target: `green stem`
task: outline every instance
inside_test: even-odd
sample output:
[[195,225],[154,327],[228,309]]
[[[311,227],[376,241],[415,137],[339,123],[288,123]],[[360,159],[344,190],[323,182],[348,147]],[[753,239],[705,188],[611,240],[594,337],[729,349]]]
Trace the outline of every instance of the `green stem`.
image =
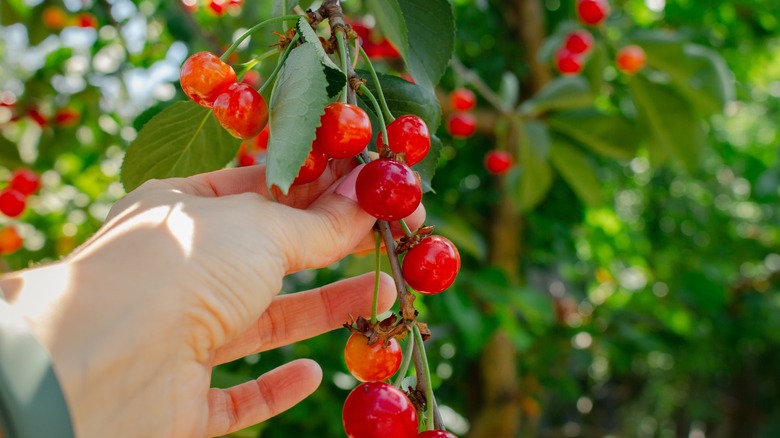
[[402,218],[399,222],[404,232],[407,236],[410,236],[414,234],[410,229],[406,223]]
[[297,42],[300,37],[300,33],[296,33],[279,59],[277,65],[269,77],[265,82],[259,91],[260,94],[263,94],[266,90],[268,86],[274,82],[285,61],[294,47],[295,43]]
[[419,350],[423,367],[423,371],[426,383],[426,391],[427,425],[426,430],[432,430],[435,428],[434,423],[434,409],[435,401],[432,386],[430,367],[427,360],[427,355],[424,346],[421,333],[419,328],[416,324],[413,328],[414,336],[416,341],[420,346]]
[[387,135],[387,131],[384,118],[381,117],[382,111],[379,104],[373,94],[365,85],[366,84],[361,84],[360,89],[361,93],[365,94],[371,102],[374,107],[374,110],[379,117],[378,118],[383,139],[384,144],[388,145],[389,143]]
[[373,81],[376,85],[378,93],[379,99],[382,105],[382,109],[384,116],[388,121],[392,122],[395,118],[390,111],[385,98],[376,72],[370,59],[367,54],[361,46],[360,49],[360,54],[363,58],[366,64],[367,65]]
[[340,101],[343,103],[347,103],[347,94],[350,86],[349,82],[348,63],[348,58],[349,58],[346,46],[346,40],[347,36],[343,29],[339,28],[337,32],[337,39],[339,50],[339,54],[341,61],[341,67],[343,72],[345,76],[346,81],[343,92],[342,92]]
[[396,375],[396,379],[393,385],[397,388],[401,388],[403,381],[406,376],[410,364],[412,359],[414,348],[415,341],[415,337],[410,335],[408,338],[406,349],[403,355],[402,362]]
[[241,70],[237,76],[241,79],[246,73],[264,60],[274,55],[279,53],[279,51],[275,49],[272,49],[249,61],[243,64],[236,65],[235,67],[241,67]]
[[375,238],[375,276],[374,291],[372,305],[371,325],[378,323],[377,322],[378,298],[380,281],[381,259],[381,236],[379,232],[375,230],[374,234]]
[[267,25],[281,21],[286,22],[286,21],[297,20],[302,17],[298,15],[287,15],[283,16],[272,18],[259,23],[249,29],[236,40],[223,54],[220,58],[224,63],[229,57],[245,39],[258,30]]
[[[288,9],[287,8],[287,0],[282,0],[282,10],[281,12],[282,14],[287,13]],[[283,32],[285,32],[286,33],[288,29],[287,23],[288,22],[284,21],[282,23]]]

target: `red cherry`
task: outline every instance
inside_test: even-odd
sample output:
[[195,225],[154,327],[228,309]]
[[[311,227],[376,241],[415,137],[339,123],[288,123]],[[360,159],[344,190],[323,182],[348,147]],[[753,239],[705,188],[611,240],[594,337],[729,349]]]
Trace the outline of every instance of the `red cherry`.
[[513,158],[509,152],[501,150],[492,150],[487,153],[485,159],[485,167],[489,173],[498,175],[506,173],[512,166],[513,162]]
[[40,181],[38,175],[33,171],[29,169],[18,169],[12,173],[9,184],[9,188],[18,192],[24,196],[28,196],[36,192],[40,186]]
[[594,40],[590,32],[583,30],[577,30],[568,34],[564,42],[564,48],[571,53],[576,54],[586,54],[591,50],[594,44]]
[[76,18],[76,22],[79,27],[86,28],[92,28],[97,29],[98,25],[97,18],[93,14],[86,12],[79,14]]
[[209,52],[198,52],[189,57],[182,66],[180,76],[180,82],[183,90],[188,97],[203,107],[211,108],[215,99],[231,85],[235,83],[237,79],[236,75],[232,67],[225,63],[217,56]]
[[449,432],[442,430],[429,430],[420,433],[416,438],[458,438],[457,436]]
[[324,154],[312,149],[306,159],[293,183],[295,185],[305,184],[316,180],[326,169],[328,161],[328,157]]
[[42,22],[45,27],[55,30],[59,30],[63,28],[67,25],[68,19],[66,12],[61,8],[57,6],[49,6],[44,9],[42,15]]
[[23,239],[22,238],[14,227],[7,227],[0,230],[0,254],[2,255],[9,254],[15,252],[21,248],[23,243]]
[[405,394],[400,390],[391,385],[381,382],[369,382],[358,385],[348,396],[344,405],[342,414],[343,424],[348,438],[416,438],[418,429],[417,414],[414,406]]
[[640,46],[634,45],[630,45],[619,50],[616,57],[616,63],[618,68],[626,74],[634,74],[643,68],[645,64],[646,58],[645,52]]
[[371,215],[381,220],[392,221],[403,219],[413,213],[419,205],[422,197],[421,185],[414,173],[406,164],[390,159],[378,159],[365,165],[358,175],[356,182],[356,193],[358,202],[362,209]]
[[54,116],[54,121],[57,126],[64,127],[71,127],[76,125],[80,120],[80,113],[73,108],[69,107],[65,107],[57,110]]
[[399,369],[402,359],[402,350],[399,343],[395,338],[391,338],[387,345],[381,340],[369,346],[367,337],[360,333],[353,333],[348,340],[345,347],[345,359],[347,368],[354,377],[361,382],[386,380],[393,376]]
[[423,294],[434,294],[444,291],[454,282],[461,265],[459,253],[452,242],[441,236],[431,236],[424,239],[406,253],[402,265],[403,275],[409,286]]
[[606,0],[579,0],[577,4],[577,10],[578,16],[583,23],[590,25],[595,26],[603,22],[609,13],[609,5]]
[[268,146],[269,138],[269,125],[267,124],[263,129],[258,135],[255,139],[254,144],[255,149],[259,152],[260,151],[266,151]]
[[24,195],[15,190],[8,188],[0,191],[0,212],[11,218],[19,216],[24,210],[26,206],[26,203]]
[[241,152],[237,154],[238,166],[241,167],[245,167],[254,165],[257,163],[256,158],[252,154],[245,152]]
[[[410,167],[421,161],[426,156],[430,149],[430,136],[427,126],[423,120],[417,116],[413,115],[405,115],[397,118],[387,126],[387,131],[389,143],[389,149],[396,154],[403,153],[406,162]],[[377,135],[377,146],[380,151],[384,145],[382,131]]]
[[371,127],[370,120],[365,111],[356,106],[345,103],[337,102],[325,106],[324,113],[321,117],[321,124],[316,131],[316,137],[313,144],[314,148],[321,151],[331,158],[339,159],[353,157],[358,154],[367,146],[371,139]]
[[556,67],[561,74],[566,75],[576,75],[582,72],[584,65],[582,56],[571,52],[564,48],[562,48],[556,52],[555,57],[556,63]]
[[453,137],[464,138],[472,136],[476,131],[476,118],[470,113],[453,113],[448,120],[448,131]]
[[474,93],[470,90],[465,88],[459,88],[452,91],[449,97],[451,108],[456,111],[470,111],[475,107],[476,103],[476,97]]
[[213,104],[213,111],[219,123],[235,137],[246,139],[258,135],[266,125],[268,114],[267,106],[263,97],[251,86],[241,83],[234,83],[224,92],[217,97]]

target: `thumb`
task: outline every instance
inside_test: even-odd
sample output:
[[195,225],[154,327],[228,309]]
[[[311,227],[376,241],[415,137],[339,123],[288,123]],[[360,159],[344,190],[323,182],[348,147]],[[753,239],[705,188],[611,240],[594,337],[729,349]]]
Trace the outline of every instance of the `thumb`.
[[289,228],[295,235],[289,236],[290,248],[284,248],[288,256],[288,273],[304,269],[325,267],[341,259],[352,252],[355,247],[367,236],[377,219],[358,206],[355,184],[358,174],[365,165],[359,165],[323,194],[306,209],[294,209],[294,217],[290,218],[295,225]]

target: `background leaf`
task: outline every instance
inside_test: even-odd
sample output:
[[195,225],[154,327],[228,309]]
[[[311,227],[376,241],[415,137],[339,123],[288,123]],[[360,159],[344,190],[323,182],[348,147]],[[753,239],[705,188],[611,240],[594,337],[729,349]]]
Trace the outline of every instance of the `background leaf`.
[[23,163],[21,159],[16,145],[4,137],[0,135],[0,164],[12,169],[23,166]]
[[587,205],[592,207],[597,206],[602,203],[601,188],[596,175],[595,169],[581,150],[561,139],[554,139],[550,151],[550,160],[553,166],[582,201]]
[[621,116],[602,113],[596,110],[570,110],[553,115],[547,121],[552,129],[582,144],[597,153],[605,156],[620,159],[629,159],[635,157],[638,146],[639,137],[635,128],[627,119]]
[[366,4],[373,13],[379,27],[387,38],[392,42],[401,55],[403,59],[408,59],[409,49],[409,41],[407,37],[408,31],[402,10],[399,4],[398,0],[367,0]]
[[430,89],[438,83],[446,68],[452,55],[454,45],[455,29],[452,7],[448,0],[398,0],[403,14],[408,33],[408,41],[413,41],[408,50],[408,54],[405,60],[416,83]]
[[523,103],[521,107],[521,111],[528,115],[535,116],[548,111],[555,110],[561,110],[588,107],[593,104],[595,96],[591,91],[588,82],[582,77],[572,77],[560,76],[551,81],[532,98]]
[[164,110],[144,125],[135,141],[128,147],[121,173],[121,181],[128,192],[150,179],[156,178],[185,177],[222,168],[234,157],[241,142],[219,125],[211,110],[200,106],[191,101],[179,102]]
[[518,200],[518,208],[522,211],[528,211],[540,203],[548,192],[552,184],[552,171],[547,159],[550,148],[550,137],[546,125],[537,121],[529,121],[523,125],[522,134],[519,139],[520,161],[522,168],[519,177],[515,179],[513,190]]
[[[286,194],[309,153],[315,136],[316,129],[320,124],[320,118],[329,99],[326,91],[327,81],[324,70],[312,44],[304,44],[293,50],[286,61],[275,88],[270,107],[270,130],[267,163],[266,181],[269,188],[275,186]],[[284,135],[275,135],[275,133],[284,133]]]

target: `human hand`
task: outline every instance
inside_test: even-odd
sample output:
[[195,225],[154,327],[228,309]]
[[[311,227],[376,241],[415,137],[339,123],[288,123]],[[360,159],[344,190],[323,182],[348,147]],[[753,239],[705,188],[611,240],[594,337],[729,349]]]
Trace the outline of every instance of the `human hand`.
[[[362,211],[354,200],[354,173],[338,180],[354,166],[347,161],[336,163],[316,182],[295,188],[278,203],[269,199],[262,166],[226,170],[185,178],[149,182],[115,204],[104,227],[88,242],[60,263],[4,276],[0,282],[12,305],[25,317],[42,343],[50,350],[79,436],[150,436],[183,437],[222,435],[258,423],[296,404],[316,389],[322,376],[318,365],[310,360],[296,360],[242,385],[227,389],[209,388],[211,369],[215,365],[306,338],[337,328],[351,315],[369,315],[373,278],[371,274],[337,282],[319,289],[277,297],[284,276],[304,269],[324,267],[351,253],[373,247],[371,228],[375,219]],[[390,279],[383,275],[379,297],[380,310],[389,308],[396,296]],[[421,223],[425,212],[420,208],[407,220],[412,228]]]

